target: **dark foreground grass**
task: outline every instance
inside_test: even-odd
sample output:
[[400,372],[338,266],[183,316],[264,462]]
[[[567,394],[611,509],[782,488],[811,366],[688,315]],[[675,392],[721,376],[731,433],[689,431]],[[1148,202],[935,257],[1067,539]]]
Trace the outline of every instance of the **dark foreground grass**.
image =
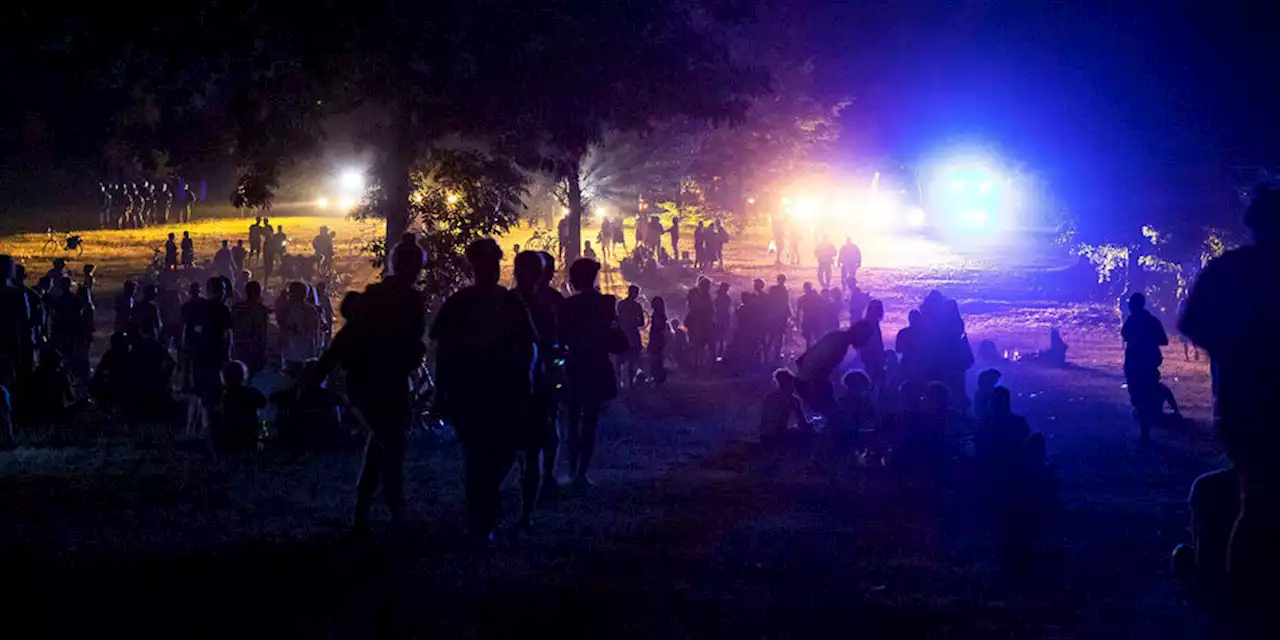
[[[1070,388],[1066,372],[1010,365],[1035,424],[1047,431],[1063,494],[1056,523],[1031,556],[1008,558],[990,541],[972,495],[962,490],[925,502],[900,493],[881,471],[813,460],[808,454],[768,455],[749,446],[759,385],[724,379],[678,377],[666,392],[643,388],[611,407],[604,426],[597,488],[588,495],[565,494],[544,504],[533,535],[506,537],[494,552],[470,552],[461,541],[462,504],[458,455],[449,443],[418,441],[409,458],[414,523],[405,533],[377,528],[368,539],[348,540],[342,534],[358,460],[355,451],[301,457],[269,453],[248,459],[214,461],[155,435],[143,447],[119,436],[105,437],[89,448],[71,445],[6,453],[0,483],[0,541],[6,584],[16,587],[7,605],[38,625],[23,637],[92,634],[210,636],[240,635],[519,637],[1213,637],[1220,628],[1177,589],[1165,566],[1168,549],[1186,536],[1185,492],[1190,478],[1213,465],[1204,441],[1189,434],[1161,434],[1154,445],[1135,443],[1123,409],[1106,402],[1071,403],[1071,392],[1028,396],[1024,388]],[[505,493],[509,512],[517,496],[510,483]]]

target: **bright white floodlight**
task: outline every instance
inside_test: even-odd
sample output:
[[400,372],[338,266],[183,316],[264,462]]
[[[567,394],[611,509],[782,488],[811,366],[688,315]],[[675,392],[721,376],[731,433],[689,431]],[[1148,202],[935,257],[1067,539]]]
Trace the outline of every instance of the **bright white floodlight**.
[[342,172],[339,177],[339,183],[342,189],[348,191],[358,191],[363,190],[365,183],[365,176],[359,169],[351,168]]

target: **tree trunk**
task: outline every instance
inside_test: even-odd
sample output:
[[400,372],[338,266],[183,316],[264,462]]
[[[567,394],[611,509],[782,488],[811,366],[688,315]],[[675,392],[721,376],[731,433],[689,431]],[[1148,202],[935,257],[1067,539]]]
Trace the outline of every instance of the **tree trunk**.
[[565,266],[571,265],[581,254],[582,243],[581,234],[582,208],[583,209],[581,184],[580,180],[581,156],[574,159],[570,172],[567,178],[568,184],[569,215],[568,228],[568,246],[564,247],[565,255]]
[[385,212],[386,222],[386,252],[384,266],[384,274],[390,271],[391,252],[409,226],[409,201],[412,189],[410,174],[415,157],[411,116],[407,109],[402,109],[397,115],[392,138],[391,148],[381,169],[380,182],[386,192]]

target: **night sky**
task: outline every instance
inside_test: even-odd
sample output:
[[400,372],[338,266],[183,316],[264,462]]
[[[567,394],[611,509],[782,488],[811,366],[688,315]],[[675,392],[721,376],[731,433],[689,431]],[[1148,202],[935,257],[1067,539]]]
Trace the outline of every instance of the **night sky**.
[[913,2],[815,3],[807,18],[817,54],[828,59],[826,87],[852,94],[858,101],[849,112],[847,143],[849,153],[871,150],[913,157],[956,135],[988,141],[1047,177],[1066,200],[1086,215],[1115,206],[1176,208],[1177,192],[1213,186],[1236,165],[1277,164],[1275,111],[1280,55],[1266,37],[1276,29],[1259,2],[1058,2],[1002,0],[955,2],[917,0]]

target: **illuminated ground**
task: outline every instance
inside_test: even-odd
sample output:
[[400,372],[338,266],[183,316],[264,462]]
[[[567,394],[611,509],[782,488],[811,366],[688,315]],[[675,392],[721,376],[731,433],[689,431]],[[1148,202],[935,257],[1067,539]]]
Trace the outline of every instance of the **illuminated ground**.
[[[999,560],[993,546],[958,501],[914,509],[860,472],[833,475],[802,460],[762,460],[742,444],[753,437],[764,373],[744,380],[676,374],[665,392],[644,388],[614,403],[604,419],[596,493],[545,504],[538,531],[487,556],[471,555],[458,543],[462,509],[458,457],[453,446],[417,441],[408,459],[416,525],[408,541],[350,545],[337,542],[358,464],[355,451],[300,458],[269,454],[253,462],[205,460],[155,425],[121,425],[101,416],[86,416],[64,430],[25,437],[25,447],[0,455],[0,552],[8,583],[23,586],[8,604],[16,611],[50,611],[39,618],[52,636],[90,629],[213,635],[235,630],[315,635],[850,637],[1207,637],[1213,629],[1174,585],[1167,571],[1167,551],[1186,536],[1185,496],[1192,477],[1220,463],[1204,426],[1138,443],[1121,383],[1116,319],[1108,303],[1088,301],[1063,282],[1064,259],[1039,253],[960,251],[919,239],[862,238],[868,266],[861,280],[890,310],[886,338],[901,324],[909,307],[934,287],[960,300],[973,343],[992,338],[1002,351],[1043,349],[1050,326],[1062,327],[1075,367],[1052,370],[1025,364],[1000,364],[1019,409],[1046,435],[1062,489],[1063,515],[1027,578]],[[104,295],[149,256],[150,232],[88,233],[89,257],[106,270]],[[1201,426],[1207,418],[1207,371],[1169,348],[1164,376]],[[752,278],[775,276],[761,235],[752,233],[729,246],[729,280],[737,291]],[[202,254],[215,240],[247,225],[244,221],[192,224]],[[40,238],[0,239],[0,251],[30,255]],[[287,218],[278,222],[308,237],[323,219]],[[785,270],[796,287],[813,276],[811,266]],[[354,238],[361,229],[339,221],[339,239]],[[526,239],[523,231],[503,241],[504,246]],[[349,252],[344,263],[354,269],[361,260]]]

